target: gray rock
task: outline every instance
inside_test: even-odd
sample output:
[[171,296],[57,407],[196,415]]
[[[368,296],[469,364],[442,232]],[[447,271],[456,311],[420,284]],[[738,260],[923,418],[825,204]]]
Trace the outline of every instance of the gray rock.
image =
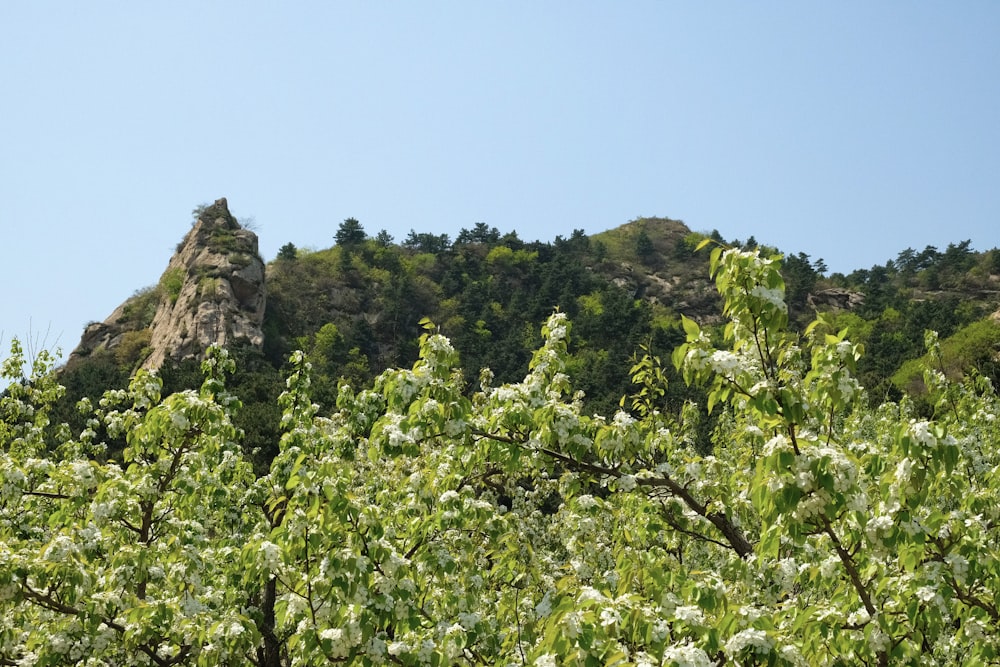
[[807,301],[810,306],[819,310],[853,310],[864,303],[864,294],[857,292],[841,288],[829,288],[807,296]]
[[[215,344],[225,347],[240,344],[261,348],[264,340],[262,328],[266,299],[264,263],[259,255],[257,235],[241,227],[228,210],[227,201],[223,197],[204,210],[172,256],[154,293],[137,294],[118,307],[105,321],[88,325],[78,346],[70,356],[67,366],[99,350],[114,351],[128,331],[148,331],[148,354],[140,365],[149,369],[159,369],[168,358],[178,361],[200,358],[208,346]],[[156,299],[155,312],[151,319],[136,316],[135,312],[141,304],[155,305],[149,299]]]

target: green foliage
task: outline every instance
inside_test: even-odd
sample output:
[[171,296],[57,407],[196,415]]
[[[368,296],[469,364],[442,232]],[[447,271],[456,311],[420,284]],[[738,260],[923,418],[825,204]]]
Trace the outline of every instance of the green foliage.
[[487,245],[492,245],[500,242],[501,235],[496,227],[489,227],[485,222],[478,222],[471,230],[463,228],[456,238],[455,244],[467,244],[471,243]]
[[181,267],[173,267],[164,272],[160,279],[159,285],[172,303],[176,303],[186,278],[186,271]]
[[452,246],[449,237],[445,234],[437,235],[426,233],[417,233],[412,229],[403,243],[403,247],[419,253],[426,253],[435,254],[447,251]]
[[210,298],[216,296],[221,285],[220,277],[205,276],[201,276],[198,281],[197,291],[199,296],[205,298]]
[[920,358],[907,361],[891,378],[894,385],[902,391],[913,396],[923,396],[927,390],[923,377],[925,369],[932,368],[942,373],[952,381],[958,381],[973,372],[986,377],[996,377],[1000,366],[1000,325],[992,319],[987,319],[965,326],[946,338]]
[[338,246],[355,246],[359,245],[365,241],[366,237],[363,227],[357,219],[353,218],[347,218],[339,226],[334,238]]
[[211,204],[207,202],[203,202],[195,207],[191,210],[192,225],[196,223],[204,215],[206,211],[210,208]]
[[296,259],[298,254],[297,248],[293,243],[289,242],[282,246],[279,250],[277,255],[277,259],[286,261],[290,261]]
[[[246,247],[244,245],[236,235],[234,229],[224,226],[217,226],[212,228],[209,238],[210,247],[214,250],[223,254],[238,253]],[[247,263],[249,261],[243,260]]]
[[[249,410],[232,393],[233,359],[217,349],[208,352],[199,389],[169,392],[157,376],[139,371],[126,388],[80,406],[88,421],[77,435],[51,424],[51,408],[61,395],[47,355],[39,355],[29,378],[19,378],[24,356],[16,342],[1,370],[12,382],[0,403],[0,663],[168,665],[458,664],[785,665],[994,664],[1000,657],[1000,560],[996,552],[1000,511],[998,396],[985,378],[956,383],[934,368],[924,369],[935,417],[914,419],[905,402],[869,408],[855,374],[863,348],[820,320],[800,334],[791,330],[778,259],[716,246],[709,260],[728,322],[718,344],[693,319],[682,319],[684,340],[671,355],[681,378],[707,388],[707,414],[692,402],[674,410],[664,403],[674,382],[648,343],[625,367],[635,387],[619,408],[602,416],[586,412],[571,377],[578,328],[561,312],[549,316],[522,378],[505,383],[486,370],[470,392],[457,349],[424,318],[414,363],[384,370],[365,387],[339,386],[332,411],[323,416],[313,398],[315,367],[342,353],[349,337],[335,324],[323,328],[290,358],[273,459],[255,475],[233,416]],[[591,290],[606,315],[636,306],[608,290]],[[109,437],[126,440],[113,463],[107,457]],[[577,239],[556,251],[571,256],[584,245]],[[708,433],[711,452],[697,444]]]
[[132,296],[124,305],[122,309],[122,315],[119,323],[129,328],[136,329],[144,329],[151,324],[163,294],[161,285],[143,288],[134,292]]
[[807,254],[801,252],[795,255],[790,254],[782,259],[782,274],[787,286],[787,297],[789,309],[795,312],[804,313],[806,309],[808,296],[814,291],[820,274]]
[[114,351],[115,359],[119,366],[131,369],[148,355],[152,331],[148,328],[139,330],[129,331],[122,334],[122,339]]
[[656,257],[656,249],[650,237],[644,228],[639,231],[636,237],[636,255],[642,260],[647,263]]

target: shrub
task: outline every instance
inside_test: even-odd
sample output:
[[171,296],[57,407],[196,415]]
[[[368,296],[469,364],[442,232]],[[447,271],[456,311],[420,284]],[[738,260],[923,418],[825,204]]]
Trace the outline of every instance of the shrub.
[[125,324],[132,328],[139,329],[148,327],[151,323],[161,300],[163,292],[160,285],[152,285],[136,291],[123,307],[119,323]]
[[120,368],[133,368],[149,354],[150,350],[149,345],[151,341],[151,329],[146,329],[124,332],[121,341],[114,351],[115,360]]
[[175,267],[167,270],[162,276],[159,283],[169,298],[172,303],[176,303],[185,280],[186,273],[182,267]]

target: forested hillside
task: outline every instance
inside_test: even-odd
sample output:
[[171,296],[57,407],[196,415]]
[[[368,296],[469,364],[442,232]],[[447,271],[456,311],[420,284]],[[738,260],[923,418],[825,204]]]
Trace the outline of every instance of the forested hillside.
[[[414,231],[398,242],[383,231],[369,236],[361,222],[348,218],[335,229],[328,249],[301,249],[289,241],[266,267],[263,347],[230,346],[239,363],[232,385],[251,408],[236,418],[263,466],[274,455],[278,433],[277,395],[282,391],[290,352],[303,349],[313,366],[313,397],[325,410],[333,407],[339,384],[364,385],[385,369],[414,363],[423,319],[431,322],[456,346],[470,391],[476,388],[478,369],[489,368],[500,382],[521,379],[540,340],[538,326],[555,310],[566,314],[575,325],[566,371],[584,396],[585,409],[610,415],[631,388],[629,370],[636,354],[644,349],[665,357],[682,341],[681,315],[699,322],[715,339],[722,335],[723,312],[708,275],[707,253],[694,250],[703,239],[749,249],[757,248],[755,239],[725,241],[718,233],[695,233],[680,221],[646,217],[589,237],[581,231],[547,242],[525,240],[480,222],[455,237]],[[976,252],[964,241],[944,249],[906,250],[883,266],[829,276],[822,259],[785,251],[782,266],[792,327],[802,328],[821,312],[832,332],[847,327],[851,338],[867,348],[857,371],[873,402],[899,398],[904,387],[921,397],[922,380],[912,364],[924,354],[924,330],[936,330],[943,342],[945,369],[954,380],[973,369],[996,380],[1000,329],[990,317],[1000,306],[1000,251]],[[98,398],[107,388],[123,388],[149,352],[145,330],[165,292],[166,273],[160,285],[139,290],[121,311],[135,321],[117,348],[97,350],[65,370],[60,377],[69,391],[56,407],[57,418],[79,429],[84,424],[73,406],[82,397]],[[198,386],[198,361],[168,361],[159,369],[168,392]],[[685,400],[705,400],[675,380],[664,399],[676,408]],[[779,253],[779,248],[759,248],[764,253]]]

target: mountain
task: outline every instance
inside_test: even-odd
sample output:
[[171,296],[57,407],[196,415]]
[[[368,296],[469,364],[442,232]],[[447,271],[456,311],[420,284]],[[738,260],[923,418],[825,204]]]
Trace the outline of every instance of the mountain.
[[[197,384],[199,356],[210,343],[229,347],[240,368],[230,384],[246,406],[240,424],[264,461],[277,439],[276,397],[282,388],[282,368],[292,350],[302,349],[314,365],[313,398],[327,408],[335,402],[339,382],[364,385],[385,368],[412,364],[427,320],[452,339],[461,356],[467,384],[475,386],[480,368],[490,368],[497,382],[521,379],[540,337],[538,328],[555,307],[567,313],[573,323],[570,372],[591,410],[611,415],[631,388],[629,372],[636,352],[643,347],[664,359],[684,339],[681,314],[720,336],[721,308],[709,271],[707,253],[694,250],[705,239],[746,249],[758,247],[753,237],[741,242],[690,230],[682,221],[644,217],[591,237],[579,230],[550,242],[526,241],[480,222],[455,238],[413,231],[399,244],[384,231],[369,237],[358,220],[347,219],[336,233],[336,246],[307,252],[288,242],[266,266],[258,254],[256,234],[241,227],[223,198],[201,209],[156,286],[140,289],[102,322],[89,325],[61,373],[68,392],[60,415],[72,424],[75,400],[124,385],[137,367],[158,369],[168,392]],[[949,372],[979,371],[997,377],[1000,328],[989,316],[1000,307],[1000,251],[974,252],[965,241],[944,250],[905,251],[885,265],[829,276],[822,262],[802,253],[784,253],[783,266],[791,324],[801,330],[821,312],[831,332],[848,326],[851,337],[869,348],[859,372],[874,401],[918,384],[903,373],[906,361],[924,355],[924,329],[936,329],[947,344]],[[686,387],[668,368],[668,404],[700,399],[699,389]]]

